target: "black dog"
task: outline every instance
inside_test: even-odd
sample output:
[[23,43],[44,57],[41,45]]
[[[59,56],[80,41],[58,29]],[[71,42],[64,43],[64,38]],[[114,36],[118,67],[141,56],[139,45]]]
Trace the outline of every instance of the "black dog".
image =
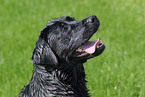
[[76,21],[75,19],[68,16],[64,17],[57,18],[50,21],[48,23],[45,27],[41,32],[36,43],[32,56],[32,62],[34,66],[33,74],[31,79],[28,85],[26,85],[19,95],[19,97],[88,97],[88,91],[86,87],[85,73],[84,70],[83,63],[87,61],[87,59],[97,56],[101,54],[105,48],[105,46],[101,41],[99,38],[98,41],[88,41],[91,37],[97,30],[100,24],[99,21],[96,16],[92,15],[80,21]]

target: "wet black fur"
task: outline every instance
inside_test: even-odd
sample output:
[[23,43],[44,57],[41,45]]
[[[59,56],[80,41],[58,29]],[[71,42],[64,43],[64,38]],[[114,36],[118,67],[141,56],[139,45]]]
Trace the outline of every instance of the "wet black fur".
[[88,90],[86,86],[85,74],[84,70],[83,63],[87,61],[87,59],[94,57],[102,53],[105,47],[104,45],[102,48],[97,49],[95,53],[91,55],[87,55],[82,57],[78,57],[75,53],[75,51],[79,46],[88,41],[91,37],[97,30],[99,26],[99,20],[95,17],[97,16],[91,16],[84,19],[80,21],[76,21],[75,19],[68,16],[64,17],[62,17],[49,21],[48,23],[41,32],[36,43],[32,56],[32,61],[34,68],[32,77],[29,83],[25,86],[21,92],[20,91],[19,97],[88,97]]

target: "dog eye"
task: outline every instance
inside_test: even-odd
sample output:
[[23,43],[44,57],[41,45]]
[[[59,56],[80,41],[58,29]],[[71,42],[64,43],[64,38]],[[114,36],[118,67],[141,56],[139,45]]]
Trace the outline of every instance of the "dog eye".
[[63,31],[64,33],[68,33],[69,29],[68,27],[64,27]]

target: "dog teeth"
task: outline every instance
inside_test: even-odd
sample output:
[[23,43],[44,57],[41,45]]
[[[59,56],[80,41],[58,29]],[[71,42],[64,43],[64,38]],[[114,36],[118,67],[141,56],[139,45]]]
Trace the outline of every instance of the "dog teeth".
[[102,43],[102,40],[100,40],[100,43]]
[[79,48],[75,51],[80,52],[84,52],[84,50]]
[[101,46],[97,45],[97,49],[98,48]]

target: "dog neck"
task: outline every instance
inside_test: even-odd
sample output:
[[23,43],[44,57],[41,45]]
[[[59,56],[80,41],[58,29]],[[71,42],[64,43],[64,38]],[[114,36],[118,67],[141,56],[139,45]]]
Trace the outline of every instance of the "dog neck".
[[84,68],[82,64],[78,64],[74,66],[72,63],[71,66],[69,62],[69,64],[63,63],[61,63],[58,67],[54,68],[53,66],[43,65],[34,65],[34,70],[30,83],[24,88],[27,88],[29,84],[29,89],[33,96],[37,95],[41,94],[40,93],[45,95],[46,96],[56,96],[56,95],[60,96],[64,96],[87,97],[88,95],[88,91],[86,87],[86,83],[85,76]]

